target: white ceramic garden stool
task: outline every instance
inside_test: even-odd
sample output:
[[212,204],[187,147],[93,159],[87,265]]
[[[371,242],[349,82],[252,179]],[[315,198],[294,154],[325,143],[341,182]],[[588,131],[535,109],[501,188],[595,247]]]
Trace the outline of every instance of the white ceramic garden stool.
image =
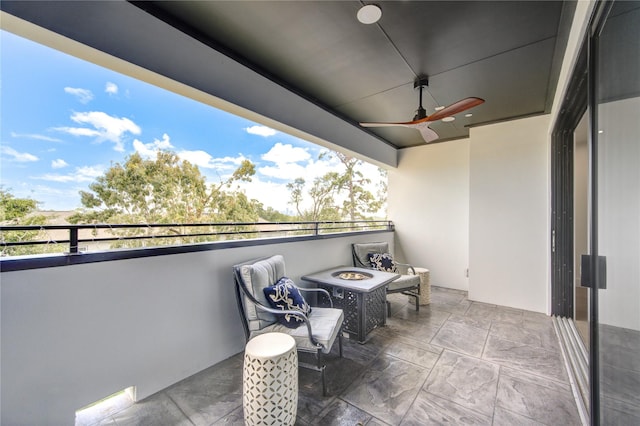
[[289,335],[282,333],[266,333],[250,339],[245,348],[243,372],[243,404],[245,424],[250,426],[267,425],[294,425],[296,419],[298,399],[298,361],[295,340]]
[[[420,276],[420,305],[429,305],[430,303],[431,288],[430,281],[430,273],[429,269],[417,267],[414,267],[416,274]],[[409,297],[410,301],[414,298]]]

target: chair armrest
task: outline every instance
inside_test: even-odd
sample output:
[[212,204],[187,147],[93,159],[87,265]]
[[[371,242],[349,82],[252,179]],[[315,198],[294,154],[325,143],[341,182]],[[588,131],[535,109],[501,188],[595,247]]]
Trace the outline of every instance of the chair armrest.
[[319,288],[305,288],[299,287],[297,288],[301,291],[310,292],[318,292],[322,293],[326,295],[330,303],[330,307],[333,308],[333,302],[329,292],[325,289]]
[[408,273],[410,270],[412,275],[416,275],[416,272],[413,266],[412,265],[398,262],[395,262],[395,265],[403,267]]
[[259,303],[255,304],[258,309],[278,315],[285,315],[287,314],[296,316],[301,318],[306,326],[308,334],[309,339],[313,345],[319,348],[325,347],[321,344],[313,337],[311,325],[306,315],[300,311],[290,310],[281,310],[267,307]]

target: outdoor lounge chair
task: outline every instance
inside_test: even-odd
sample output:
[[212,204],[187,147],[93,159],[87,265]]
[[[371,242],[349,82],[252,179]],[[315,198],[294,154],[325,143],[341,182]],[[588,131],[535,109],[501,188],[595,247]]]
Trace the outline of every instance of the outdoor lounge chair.
[[[353,263],[355,267],[384,270],[380,263],[372,264],[371,259],[371,255],[375,254],[380,255],[387,255],[385,259],[391,263],[383,266],[390,268],[389,272],[396,272],[401,274],[400,278],[393,281],[387,286],[387,294],[396,293],[401,293],[410,296],[415,297],[415,309],[419,312],[420,300],[420,278],[416,273],[414,267],[408,264],[400,263],[393,260],[390,254],[388,242],[372,242],[370,243],[356,243],[352,244],[352,249]],[[390,317],[391,314],[389,301],[387,301],[387,313]]]
[[[323,395],[327,395],[325,372],[326,366],[323,362],[323,355],[329,353],[337,337],[340,357],[342,357],[342,326],[344,317],[343,310],[334,308],[329,292],[323,289],[298,287],[301,292],[315,292],[322,297],[326,297],[330,304],[331,308],[312,307],[311,312],[306,314],[298,310],[282,310],[271,307],[263,291],[265,287],[272,286],[285,276],[285,263],[282,255],[275,255],[270,257],[255,260],[236,265],[233,268],[237,300],[247,341],[258,335],[269,332],[279,332],[289,334],[295,339],[298,352],[315,354],[316,361],[315,365],[299,362],[300,367],[308,368],[321,372]],[[289,315],[292,320],[299,321],[300,325],[296,328],[291,328],[280,323],[283,315]]]

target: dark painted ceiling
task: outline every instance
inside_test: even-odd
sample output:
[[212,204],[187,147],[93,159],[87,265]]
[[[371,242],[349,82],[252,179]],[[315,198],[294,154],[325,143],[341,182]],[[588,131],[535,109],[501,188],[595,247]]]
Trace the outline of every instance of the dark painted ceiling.
[[[485,99],[485,103],[470,110],[472,118],[458,113],[452,123],[436,122],[432,125],[443,141],[468,136],[469,126],[495,122],[550,112],[569,27],[575,6],[573,2],[543,1],[379,1],[383,16],[377,24],[365,25],[357,22],[356,13],[365,1],[147,1],[134,4],[174,26],[238,60],[349,121],[407,121],[412,119],[418,104],[418,91],[413,88],[417,76],[428,75],[429,85],[423,96],[423,104],[430,115],[438,105],[448,105],[463,98],[473,96]],[[368,129],[398,148],[424,144],[417,130],[385,127]]]

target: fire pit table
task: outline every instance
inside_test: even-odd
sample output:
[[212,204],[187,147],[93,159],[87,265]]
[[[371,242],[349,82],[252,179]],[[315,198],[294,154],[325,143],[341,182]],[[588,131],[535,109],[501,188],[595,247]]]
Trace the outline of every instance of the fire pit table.
[[[350,338],[355,337],[359,343],[365,343],[368,335],[375,327],[386,325],[386,285],[401,276],[399,274],[347,266],[341,266],[303,276],[302,280],[314,283],[320,288],[327,290],[332,296],[334,307],[343,309],[344,315],[343,330],[348,334]],[[318,300],[319,306],[328,305],[328,301],[323,299]]]

